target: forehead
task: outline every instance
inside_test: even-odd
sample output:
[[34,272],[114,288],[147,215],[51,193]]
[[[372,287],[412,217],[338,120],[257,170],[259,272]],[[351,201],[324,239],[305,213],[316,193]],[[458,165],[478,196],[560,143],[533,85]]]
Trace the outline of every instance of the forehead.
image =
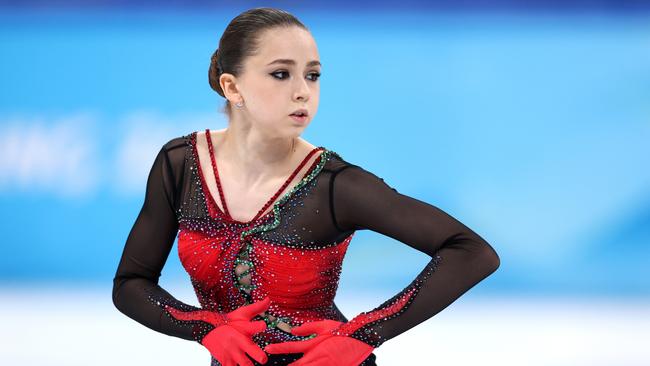
[[318,51],[315,41],[309,32],[301,28],[296,26],[292,27],[278,27],[266,30],[260,36],[258,53],[251,57],[251,62],[259,66],[264,66],[275,59],[282,58],[294,59],[298,62],[298,66],[303,67],[307,61],[315,60],[319,60]]

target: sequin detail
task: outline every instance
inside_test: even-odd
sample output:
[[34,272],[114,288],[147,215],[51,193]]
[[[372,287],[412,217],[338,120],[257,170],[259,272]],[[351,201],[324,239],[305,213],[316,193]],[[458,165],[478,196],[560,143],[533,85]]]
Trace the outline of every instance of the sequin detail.
[[[165,318],[180,326],[190,326],[192,337],[195,341],[201,343],[204,337],[218,325],[218,322],[211,323],[209,320],[214,320],[214,318],[210,318],[206,311],[179,301],[172,298],[151,293],[148,289],[143,289],[148,301],[158,307],[162,308]],[[215,314],[217,320],[221,314]],[[188,314],[184,316],[181,315],[177,318],[178,314]]]
[[204,321],[213,325],[216,327],[227,324],[228,322],[227,318],[224,314],[217,312],[201,310],[187,311],[181,311],[175,308],[165,304],[165,310],[176,319],[183,321],[196,320]]
[[[209,192],[199,160],[196,145],[197,132],[193,132],[187,139],[188,147],[187,162],[190,166],[191,178],[196,181],[195,186],[200,188],[188,195],[194,202],[184,202],[177,214],[179,220],[178,247],[179,258],[189,275],[202,308],[216,312],[228,312],[264,298],[267,294],[271,295],[271,304],[265,316],[258,315],[254,320],[264,320],[269,328],[265,332],[257,334],[253,339],[260,345],[291,340],[308,339],[314,336],[294,336],[282,323],[291,327],[310,321],[337,317],[333,310],[333,300],[337,286],[343,258],[352,235],[341,241],[309,249],[293,248],[258,239],[255,234],[274,230],[282,220],[282,209],[289,200],[308,193],[308,184],[317,177],[330,157],[339,155],[322,147],[323,152],[315,159],[302,179],[274,204],[272,210],[246,223],[229,219],[220,211]],[[319,281],[309,281],[300,293],[292,275],[285,271],[288,263],[274,262],[274,258],[283,259],[294,258],[292,270],[297,270],[296,264],[308,265],[313,272],[311,278]],[[258,291],[257,281],[263,282],[263,289]],[[306,294],[312,295],[311,301],[305,302]],[[263,272],[258,272],[258,265],[262,265]],[[312,260],[304,260],[307,256]]]
[[367,312],[362,312],[346,323],[341,324],[337,329],[332,330],[332,334],[336,335],[349,336],[377,348],[387,340],[380,336],[379,332],[373,330],[373,326],[381,327],[380,323],[398,316],[408,309],[425,281],[432,275],[440,264],[442,257],[436,254],[416,278],[407,287],[391,298],[371,311]]
[[[332,319],[340,323],[339,333],[376,347],[433,316],[456,298],[496,270],[500,260],[494,250],[483,238],[437,207],[400,193],[376,175],[344,160],[334,152],[326,149],[316,158],[299,184],[267,208],[269,212],[249,222],[237,222],[220,210],[204,179],[196,148],[196,132],[171,140],[162,147],[154,161],[148,177],[144,203],[127,240],[113,283],[113,302],[120,311],[151,329],[173,336],[200,341],[220,323],[220,316],[268,296],[270,305],[250,320],[264,320],[267,327],[252,337],[253,342],[263,348],[268,344],[307,339],[291,334],[291,327],[313,321]],[[387,235],[431,256],[432,260],[404,290],[373,310],[362,314],[349,321],[333,302],[337,288],[343,259],[355,231],[366,229]],[[195,291],[200,307],[186,304],[176,299],[157,283],[176,237],[178,241],[178,255]],[[278,366],[292,362],[301,355],[273,355],[266,364]],[[374,365],[373,354],[362,365]],[[371,253],[376,249],[369,247],[359,253]],[[441,258],[446,264],[438,268]]]

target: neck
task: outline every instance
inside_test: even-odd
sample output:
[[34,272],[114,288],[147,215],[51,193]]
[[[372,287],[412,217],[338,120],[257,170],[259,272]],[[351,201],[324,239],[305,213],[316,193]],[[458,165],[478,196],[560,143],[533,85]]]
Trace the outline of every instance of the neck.
[[240,124],[231,122],[229,127],[224,130],[219,145],[219,153],[222,157],[222,161],[227,161],[229,165],[236,166],[238,171],[242,173],[242,179],[249,181],[255,181],[266,178],[287,175],[286,171],[291,170],[299,148],[299,137],[270,137],[257,130],[246,127],[242,128]]

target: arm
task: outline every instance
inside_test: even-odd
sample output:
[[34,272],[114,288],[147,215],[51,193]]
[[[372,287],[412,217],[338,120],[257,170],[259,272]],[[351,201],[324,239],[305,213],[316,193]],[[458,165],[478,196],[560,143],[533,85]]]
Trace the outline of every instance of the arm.
[[175,215],[172,195],[175,180],[167,152],[164,146],[156,157],[148,177],[144,202],[140,212],[128,236],[113,282],[112,298],[115,306],[122,313],[153,330],[183,339],[200,341],[214,327],[210,324],[200,321],[179,321],[164,309],[166,304],[179,311],[194,311],[200,308],[180,302],[158,285],[158,279],[172,247],[179,226]]
[[495,271],[500,266],[500,259],[492,247],[476,233],[448,214],[433,205],[402,194],[385,183],[382,179],[358,166],[349,165],[336,173],[333,177],[332,203],[335,225],[342,231],[369,229],[396,239],[430,256],[431,260],[409,285],[397,294],[372,310],[360,314],[337,329],[338,334],[352,337],[375,348],[440,312],[472,287]]

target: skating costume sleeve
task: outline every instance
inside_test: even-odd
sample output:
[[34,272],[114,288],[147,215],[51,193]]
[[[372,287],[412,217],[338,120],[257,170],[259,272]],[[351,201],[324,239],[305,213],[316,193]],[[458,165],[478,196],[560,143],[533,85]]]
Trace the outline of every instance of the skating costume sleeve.
[[[383,343],[412,328],[441,311],[467,291],[499,268],[500,260],[496,252],[483,238],[450,215],[435,206],[400,193],[374,174],[356,165],[350,164],[337,171],[332,178],[331,202],[335,224],[341,232],[367,229],[386,235],[430,256],[431,260],[409,285],[394,296],[372,310],[363,312],[339,327],[338,334],[352,337],[376,348]],[[403,263],[406,268],[410,263]]]
[[179,227],[174,209],[174,180],[173,169],[164,146],[156,156],[147,181],[144,203],[126,241],[113,282],[112,299],[117,309],[129,317],[154,330],[168,335],[190,340],[200,341],[213,327],[208,323],[196,320],[188,321],[180,321],[173,317],[171,313],[194,311],[201,309],[176,299],[158,284],[159,277],[173,245]]

